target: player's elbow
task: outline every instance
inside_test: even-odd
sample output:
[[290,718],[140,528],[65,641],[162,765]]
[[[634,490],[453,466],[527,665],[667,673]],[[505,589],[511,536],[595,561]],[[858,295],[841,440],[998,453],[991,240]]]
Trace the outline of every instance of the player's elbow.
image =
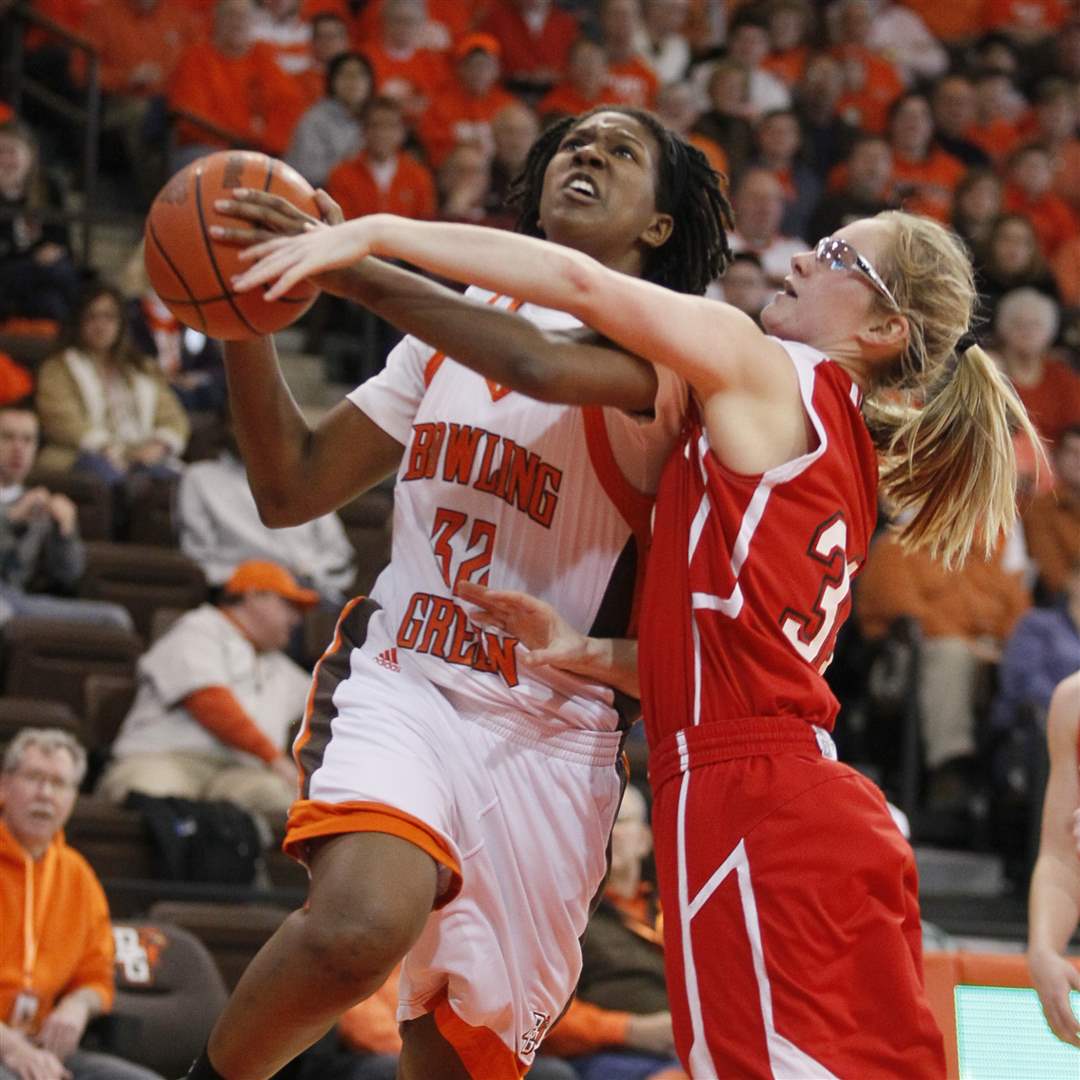
[[274,529],[288,527],[304,523],[309,519],[295,496],[287,490],[278,488],[272,489],[267,486],[252,483],[252,490],[260,520],[265,527]]

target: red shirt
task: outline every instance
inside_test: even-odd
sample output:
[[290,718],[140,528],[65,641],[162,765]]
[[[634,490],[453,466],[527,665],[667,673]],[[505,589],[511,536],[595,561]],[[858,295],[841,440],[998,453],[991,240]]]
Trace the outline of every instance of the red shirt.
[[865,560],[876,517],[878,461],[861,413],[859,392],[843,369],[808,347],[787,342],[800,374],[804,403],[818,439],[806,455],[759,476],[739,476],[722,465],[711,450],[697,409],[691,405],[681,441],[667,461],[657,496],[654,536],[648,562],[639,632],[642,703],[650,745],[655,748],[674,733],[689,726],[760,717],[798,717],[831,729],[839,706],[821,674],[831,657],[837,632],[851,609],[850,578]]
[[441,90],[423,117],[419,134],[432,165],[438,167],[458,143],[479,142],[485,146],[491,146],[490,123],[494,116],[505,107],[518,101],[517,97],[495,85],[484,97],[476,97],[468,93],[458,80],[454,79]]
[[436,216],[436,197],[434,181],[429,170],[409,154],[400,152],[397,159],[397,169],[388,187],[380,188],[369,165],[366,151],[362,151],[358,156],[338,165],[330,174],[326,187],[327,191],[340,205],[347,219],[382,212],[417,219],[430,220]]
[[565,71],[569,51],[580,32],[577,20],[570,14],[552,5],[540,33],[533,33],[518,11],[509,0],[493,0],[489,15],[481,28],[496,37],[502,49],[502,71],[507,78],[526,77],[550,73],[560,74]]
[[[415,115],[422,114],[453,76],[445,55],[428,49],[417,49],[407,57],[398,57],[388,53],[380,44],[371,44],[363,50],[373,69],[377,93],[400,99],[408,111]],[[410,101],[422,99],[423,107],[418,112],[410,107]]]
[[617,63],[609,63],[608,72],[608,82],[613,102],[646,109],[651,108],[660,83],[654,72],[639,58],[633,56],[630,60]]
[[1051,258],[1063,243],[1080,233],[1080,222],[1071,207],[1059,196],[1050,192],[1035,200],[1030,199],[1019,187],[1009,184],[1005,188],[1003,207],[1004,211],[1021,214],[1029,219],[1036,233],[1044,256]]

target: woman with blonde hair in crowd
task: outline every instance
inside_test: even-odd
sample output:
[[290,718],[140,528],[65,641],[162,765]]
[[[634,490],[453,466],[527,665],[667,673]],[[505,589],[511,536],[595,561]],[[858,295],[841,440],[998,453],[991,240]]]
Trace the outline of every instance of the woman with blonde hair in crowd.
[[[915,861],[875,785],[837,760],[829,733],[839,708],[823,677],[875,524],[878,492],[906,518],[901,538],[955,566],[974,548],[987,556],[1016,517],[1013,425],[1036,437],[1022,407],[986,352],[965,340],[976,297],[964,247],[942,225],[904,213],[888,212],[850,224],[793,259],[783,287],[762,312],[763,333],[748,316],[721,302],[669,293],[543,241],[470,226],[411,222],[378,215],[251,248],[256,264],[236,281],[240,289],[266,285],[271,300],[300,280],[378,254],[568,312],[613,341],[686,379],[692,394],[682,434],[661,479],[637,642],[591,639],[524,594],[457,586],[497,629],[514,633],[530,651],[523,662],[554,665],[641,696],[650,744],[658,873],[667,926],[666,961],[678,1055],[691,1075],[944,1075],[943,1046],[924,994]],[[483,375],[547,401],[596,402],[596,374],[576,361],[534,357],[527,351],[473,365]],[[604,366],[604,385],[630,412],[648,410],[657,376],[644,361],[628,355]],[[589,154],[575,182],[583,205],[603,203],[609,159]],[[640,149],[627,138],[619,151],[631,161]]]

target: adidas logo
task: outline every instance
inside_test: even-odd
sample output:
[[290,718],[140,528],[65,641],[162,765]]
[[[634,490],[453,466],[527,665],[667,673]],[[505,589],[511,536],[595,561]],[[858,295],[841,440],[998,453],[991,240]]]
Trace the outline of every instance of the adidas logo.
[[391,671],[398,672],[401,670],[398,661],[396,648],[390,648],[382,652],[375,657],[376,663]]

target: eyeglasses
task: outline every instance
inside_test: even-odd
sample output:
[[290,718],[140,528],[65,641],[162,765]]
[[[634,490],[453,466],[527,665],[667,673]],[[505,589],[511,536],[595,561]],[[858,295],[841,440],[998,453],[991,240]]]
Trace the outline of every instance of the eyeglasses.
[[815,249],[816,260],[825,265],[831,270],[859,271],[872,285],[895,309],[899,310],[899,305],[889,289],[873,266],[848,243],[844,240],[836,237],[826,237],[819,241]]
[[20,770],[10,774],[32,787],[42,787],[47,790],[51,789],[59,793],[64,793],[75,790],[77,786],[74,782],[39,770]]

